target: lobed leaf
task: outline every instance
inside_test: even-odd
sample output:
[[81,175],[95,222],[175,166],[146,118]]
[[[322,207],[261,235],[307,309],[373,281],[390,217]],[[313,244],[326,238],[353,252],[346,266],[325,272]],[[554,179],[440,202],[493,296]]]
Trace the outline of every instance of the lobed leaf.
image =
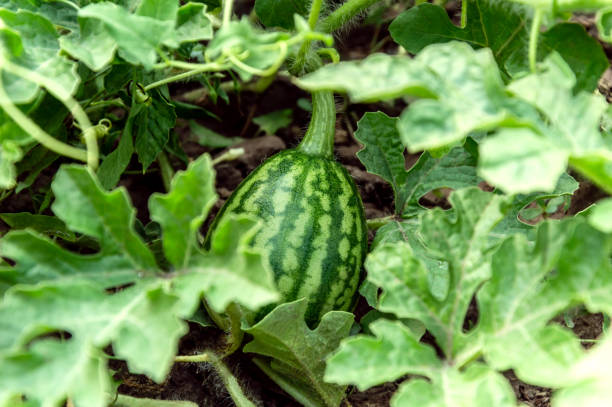
[[331,311],[324,315],[316,329],[310,330],[305,322],[304,317],[308,302],[304,299],[280,305],[258,323],[244,331],[253,336],[253,340],[244,346],[244,351],[266,357],[266,358],[257,357],[258,365],[285,390],[304,405],[311,406],[337,406],[344,397],[345,387],[327,383],[323,379],[326,358],[338,345],[341,339],[348,335],[353,321],[353,315],[342,311]]
[[191,254],[198,249],[197,233],[208,212],[217,199],[214,187],[214,169],[209,155],[205,154],[190,164],[186,171],[177,173],[172,181],[171,189],[166,195],[154,194],[149,201],[151,219],[159,223],[162,228],[162,242],[166,258],[177,268],[185,267],[189,263]]

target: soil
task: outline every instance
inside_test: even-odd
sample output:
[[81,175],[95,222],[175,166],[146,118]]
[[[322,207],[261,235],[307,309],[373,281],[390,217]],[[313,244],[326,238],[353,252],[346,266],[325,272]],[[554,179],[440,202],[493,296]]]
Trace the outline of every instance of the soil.
[[[243,178],[268,157],[279,151],[296,146],[308,125],[309,113],[298,106],[298,100],[308,96],[282,77],[262,93],[244,92],[239,93],[229,92],[229,105],[220,102],[216,105],[204,97],[197,101],[201,106],[220,117],[219,122],[207,116],[198,119],[199,123],[229,137],[243,137],[245,141],[235,147],[244,147],[246,153],[234,161],[217,164],[217,192],[220,198],[211,212],[208,222]],[[115,378],[121,382],[119,392],[134,396],[173,400],[190,400],[202,407],[233,406],[232,402],[215,372],[205,363],[180,363],[175,365],[166,380],[160,384],[152,382],[144,376],[130,374],[124,364],[113,360],[110,366],[116,370]],[[337,96],[338,112],[335,151],[337,160],[345,166],[356,181],[365,206],[368,219],[391,215],[393,210],[393,192],[390,186],[378,177],[367,173],[355,154],[361,147],[353,136],[357,120],[367,111],[382,111],[392,116],[398,116],[405,106],[400,102],[388,104],[348,104],[342,97]],[[263,374],[250,360],[250,356],[238,352],[226,361],[248,394],[263,407],[287,407],[300,405]],[[387,27],[364,26],[339,39],[340,51],[344,59],[362,58],[370,52],[370,44],[376,43],[382,51],[395,52],[393,42],[389,41]],[[163,185],[158,171],[153,169],[145,175],[129,174],[120,183],[128,189],[139,219],[146,224],[149,220],[147,202],[151,193],[163,191]],[[62,160],[41,173],[33,188],[14,195],[0,203],[0,212],[38,211],[44,191]],[[217,347],[222,335],[218,330],[190,323],[190,331],[180,342],[179,354],[188,355]],[[343,405],[357,407],[381,407],[389,405],[389,400],[402,380],[375,387],[363,392],[351,388]],[[517,379],[512,371],[504,372],[515,392],[518,400],[531,407],[545,407],[550,405],[551,390],[526,384]],[[293,124],[272,135],[262,135],[252,118],[285,108],[293,108]],[[603,319],[602,315],[579,312],[573,315],[573,330],[582,339],[595,339],[601,334]],[[570,207],[565,215],[576,213],[606,195],[586,180],[580,180],[580,188],[574,196]],[[191,139],[187,122],[179,120],[176,130],[187,155],[192,158],[207,151],[216,157],[224,151],[205,149]],[[600,90],[607,98],[611,96],[612,71],[606,73],[600,84]],[[191,86],[183,84],[171,87],[171,93],[177,97],[195,89]],[[466,325],[472,325],[477,319],[477,309],[474,303],[466,319]],[[362,302],[357,305],[357,320],[368,310],[367,303]],[[183,169],[185,164],[175,157],[170,157],[173,168]],[[428,205],[446,206],[444,200],[432,196]],[[456,6],[450,5],[449,14],[456,16]],[[134,161],[129,169],[138,170],[138,164]],[[0,236],[7,227],[0,222]],[[432,342],[431,336],[426,335],[424,341]],[[417,156],[407,157],[410,164]],[[47,208],[43,213],[50,213]]]

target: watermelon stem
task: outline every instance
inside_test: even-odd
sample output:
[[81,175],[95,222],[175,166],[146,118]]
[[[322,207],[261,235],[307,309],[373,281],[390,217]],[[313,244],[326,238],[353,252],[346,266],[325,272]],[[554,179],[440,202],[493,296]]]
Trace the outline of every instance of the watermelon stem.
[[333,159],[333,152],[335,133],[336,112],[333,92],[329,91],[317,91],[312,93],[313,114],[307,131],[301,143],[298,145],[297,149],[307,154],[329,159]]

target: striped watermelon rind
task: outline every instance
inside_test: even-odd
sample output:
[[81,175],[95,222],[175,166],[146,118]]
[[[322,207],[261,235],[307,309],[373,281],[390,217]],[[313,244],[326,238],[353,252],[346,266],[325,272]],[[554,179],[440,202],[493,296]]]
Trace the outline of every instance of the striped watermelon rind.
[[[344,167],[331,159],[304,153],[296,149],[283,151],[270,158],[245,178],[223,206],[209,230],[206,241],[220,220],[228,214],[248,214],[262,221],[264,227],[254,236],[253,245],[262,248],[265,257],[274,273],[275,280],[284,302],[306,297],[309,301],[305,319],[311,325],[316,324],[325,313],[331,310],[349,310],[353,307],[360,278],[362,265],[367,252],[367,232],[363,204],[354,182]],[[258,313],[257,320],[269,312],[270,307]]]

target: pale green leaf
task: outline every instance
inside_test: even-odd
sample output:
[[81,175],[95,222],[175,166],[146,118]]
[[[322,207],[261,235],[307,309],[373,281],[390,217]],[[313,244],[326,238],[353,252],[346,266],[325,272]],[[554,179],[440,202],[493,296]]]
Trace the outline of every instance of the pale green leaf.
[[101,349],[112,343],[115,355],[126,360],[131,371],[137,373],[144,373],[156,381],[162,381],[169,370],[177,350],[178,339],[188,330],[185,324],[175,316],[176,297],[165,292],[162,281],[138,284],[113,294],[85,282],[76,282],[68,284],[41,284],[34,286],[16,286],[7,292],[0,307],[0,349],[19,352],[33,339],[48,332],[67,331],[72,335],[71,341],[91,344]]
[[515,394],[506,379],[500,374],[482,364],[472,364],[463,373],[452,367],[445,368],[429,382],[422,379],[412,379],[401,386],[391,400],[391,407],[410,407],[414,406],[425,407],[472,407],[476,406],[483,407],[489,406],[504,407],[516,407]]
[[264,367],[264,371],[274,379],[281,378],[280,386],[304,405],[315,406],[338,406],[344,395],[345,387],[323,382],[323,377],[326,359],[338,345],[341,339],[348,335],[353,321],[353,314],[339,311],[331,311],[324,315],[316,329],[310,330],[306,324],[304,318],[308,303],[304,299],[293,302],[280,305],[256,325],[245,331],[255,338],[244,347],[245,352],[253,353],[266,357],[260,361],[259,365]]
[[7,407],[14,407],[11,403],[2,404],[3,397],[26,395],[29,401],[36,406],[60,406],[68,395],[74,404],[93,407],[106,407],[111,385],[105,358],[102,351],[96,349],[86,342],[68,341],[61,342],[53,339],[47,339],[35,342],[28,350],[19,351],[9,355],[1,354],[0,363],[3,367],[0,371],[0,406]]
[[61,167],[56,176],[51,186],[55,195],[56,199],[52,206],[54,213],[64,221],[69,229],[99,239],[104,254],[121,253],[131,261],[134,267],[146,270],[151,270],[156,268],[155,260],[150,252],[134,231],[135,210],[130,204],[129,198],[125,189],[118,189],[111,192],[105,192],[90,171],[84,167],[75,165]]
[[[76,72],[76,64],[64,57],[59,55],[59,44],[57,31],[51,22],[41,15],[25,10],[14,12],[0,8],[0,22],[5,27],[9,28],[18,34],[21,42],[20,51],[15,55],[15,41],[12,48],[13,52],[10,61],[21,67],[34,72],[53,83],[54,88],[66,96],[71,95],[75,92],[80,80]],[[14,103],[18,104],[31,102],[36,96],[39,90],[38,85],[24,77],[12,75],[4,69],[0,73],[0,77],[6,92]]]
[[101,21],[105,31],[118,45],[119,54],[129,62],[136,65],[141,64],[146,68],[150,69],[157,60],[157,48],[168,38],[172,38],[175,25],[175,19],[167,20],[160,20],[153,17],[131,14],[124,8],[109,2],[89,4],[79,10],[79,19],[92,19]]
[[432,377],[438,369],[442,368],[442,363],[431,346],[420,343],[418,338],[402,323],[398,321],[393,322],[382,319],[372,323],[369,327],[375,337],[361,335],[343,340],[340,346],[328,360],[324,379],[329,382],[343,384],[355,384],[361,391],[373,386],[397,379],[407,374],[411,374]]
[[99,71],[107,65],[113,60],[117,47],[117,43],[112,37],[104,28],[104,23],[100,20],[89,18],[79,18],[79,27],[78,31],[74,31],[69,35],[60,37],[59,42],[63,50],[75,58],[82,62],[93,71]]
[[200,302],[200,298],[204,295],[210,307],[217,312],[224,312],[228,305],[233,302],[239,303],[249,309],[254,310],[278,300],[279,296],[276,290],[272,272],[267,262],[263,258],[260,251],[252,247],[250,243],[259,227],[251,218],[243,215],[238,217],[229,217],[217,226],[212,237],[212,243],[210,251],[203,255],[193,257],[187,270],[173,279],[173,291],[180,299],[180,315],[187,317],[191,315]]
[[563,148],[559,148],[553,141],[526,128],[518,128],[514,129],[503,129],[481,143],[480,150],[479,172],[490,184],[499,186],[508,194],[527,193],[534,191],[552,191],[555,187],[559,178],[565,171],[568,161],[568,151]]
[[211,160],[209,155],[205,154],[190,164],[184,172],[177,173],[172,181],[171,189],[166,195],[154,194],[149,201],[151,219],[159,223],[162,228],[163,248],[167,259],[177,268],[185,267],[189,261],[192,252],[198,250],[197,232],[211,207],[217,199],[214,187],[214,172]]
[[23,231],[12,231],[0,239],[0,254],[16,262],[13,271],[15,275],[14,283],[33,284],[49,280],[59,280],[63,282],[75,280],[87,281],[98,284],[102,287],[112,287],[136,281],[140,272],[128,258],[122,254],[101,253],[92,255],[80,255],[62,248],[50,240],[29,230]]
[[205,5],[193,2],[189,2],[178,9],[176,30],[175,33],[178,42],[193,42],[213,39],[213,32],[212,23],[205,13],[206,10]]
[[192,139],[199,144],[206,147],[217,148],[222,148],[231,146],[243,141],[244,139],[237,137],[226,137],[218,133],[199,124],[192,119],[189,123],[189,127],[192,135]]
[[490,258],[488,236],[493,227],[503,218],[506,198],[472,188],[455,191],[449,198],[454,210],[446,212],[436,208],[421,215],[419,233],[429,256],[448,262],[448,290],[443,298],[437,297],[432,289],[431,278],[423,261],[416,256],[410,246],[402,242],[380,246],[366,258],[367,279],[383,289],[379,301],[379,310],[392,313],[403,318],[415,318],[421,320],[433,335],[447,357],[452,358],[465,344],[466,338],[462,328],[466,311],[476,288],[490,277]]
[[583,220],[577,219],[560,222],[546,222],[539,227],[534,247],[523,235],[516,235],[504,241],[493,257],[491,267],[493,271],[491,280],[484,285],[477,296],[480,313],[476,333],[482,336],[484,355],[489,364],[500,370],[512,368],[522,380],[545,386],[557,387],[567,382],[567,371],[581,355],[581,347],[572,333],[557,326],[548,325],[550,320],[575,301],[585,302],[593,312],[610,309],[609,295],[603,295],[612,288],[612,270],[609,263],[610,241],[592,229]]
[[597,202],[595,206],[592,210],[589,215],[589,222],[592,226],[601,231],[605,233],[612,233],[612,199],[609,198],[604,200]]

